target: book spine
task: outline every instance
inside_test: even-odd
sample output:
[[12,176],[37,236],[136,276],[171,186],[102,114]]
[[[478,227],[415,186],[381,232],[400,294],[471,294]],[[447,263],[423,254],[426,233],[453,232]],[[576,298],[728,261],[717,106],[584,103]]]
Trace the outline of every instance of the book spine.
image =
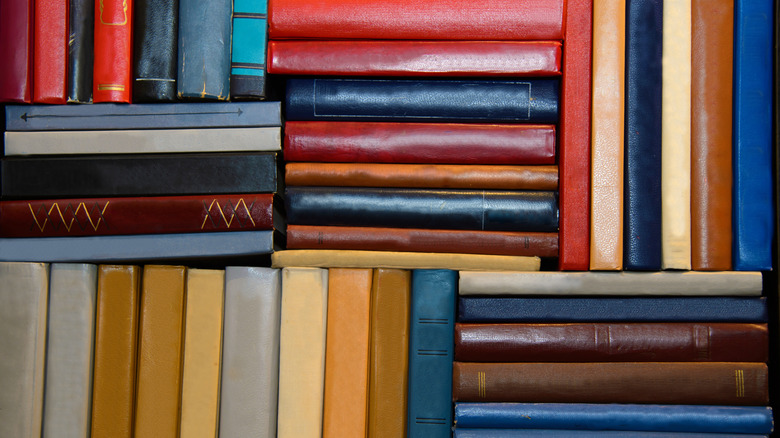
[[412,79],[315,78],[287,79],[285,101],[285,112],[287,120],[399,121],[423,120],[445,122],[503,122],[558,123],[559,79],[498,80]]
[[764,434],[730,434],[690,432],[692,433],[668,432],[624,431],[597,431],[554,429],[477,429],[455,428],[453,438],[599,438],[603,437],[626,438],[723,438],[727,437],[734,438],[770,438]]
[[33,74],[33,103],[62,104],[66,103],[67,95],[68,25],[68,1],[50,0],[35,0],[34,12],[35,16]]
[[34,14],[34,0],[3,1],[0,5],[0,58],[4,63],[4,67],[0,71],[0,102],[31,103],[33,96],[33,78]]
[[68,64],[67,99],[68,103],[88,103],[92,101],[94,63],[93,62],[94,34],[94,0],[70,0],[69,7],[69,23]]
[[93,101],[94,102],[107,102],[130,103],[132,99],[132,71],[133,47],[132,31],[133,21],[133,0],[101,0],[95,2],[94,39]]
[[[232,0],[209,1],[203,0],[179,0],[178,59],[177,92],[178,98],[225,101],[229,98],[230,86],[230,53]],[[210,24],[205,27],[201,25],[206,22]]]
[[178,0],[135,0],[134,9],[134,24],[133,102],[171,102],[176,100],[177,49],[178,41],[177,35],[178,25],[179,4]]
[[232,25],[232,42],[230,84],[230,95],[235,98],[257,99],[265,97],[266,67],[268,0],[235,0],[233,4]]

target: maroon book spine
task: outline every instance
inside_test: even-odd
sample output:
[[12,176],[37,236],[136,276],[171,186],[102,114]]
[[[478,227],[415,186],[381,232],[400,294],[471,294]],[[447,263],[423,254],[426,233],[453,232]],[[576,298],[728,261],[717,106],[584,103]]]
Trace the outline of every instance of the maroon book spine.
[[34,0],[11,0],[7,1],[0,1],[0,59],[4,65],[0,69],[0,102],[31,103],[33,95],[33,80]]
[[302,121],[290,121],[285,124],[284,153],[286,161],[333,162],[419,163],[460,164],[555,164],[556,134],[554,125],[425,123]]

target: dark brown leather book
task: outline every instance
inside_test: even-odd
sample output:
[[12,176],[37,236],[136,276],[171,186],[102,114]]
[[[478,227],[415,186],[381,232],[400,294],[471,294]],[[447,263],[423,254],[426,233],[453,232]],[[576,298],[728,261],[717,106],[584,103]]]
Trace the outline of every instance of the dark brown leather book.
[[651,362],[738,362],[766,362],[768,358],[768,332],[766,324],[733,323],[583,323],[561,324],[495,324],[457,323],[455,327],[455,360],[466,362]]

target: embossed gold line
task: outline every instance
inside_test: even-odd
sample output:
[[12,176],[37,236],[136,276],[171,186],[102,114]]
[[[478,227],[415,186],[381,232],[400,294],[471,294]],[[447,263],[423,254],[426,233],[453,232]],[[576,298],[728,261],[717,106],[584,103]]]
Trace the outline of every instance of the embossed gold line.
[[745,396],[744,379],[744,370],[735,370],[736,397],[740,398]]
[[481,398],[485,398],[486,396],[486,379],[485,372],[478,372],[478,387],[479,397]]
[[256,225],[253,219],[250,211],[248,207],[244,201],[242,197],[241,199],[240,197],[239,202],[237,205],[243,205],[249,219],[253,226],[257,226]]
[[43,225],[40,224],[36,216],[32,206],[29,202],[28,207],[33,217],[33,219],[36,225],[42,233],[48,221],[48,214],[46,219],[44,220]]
[[209,205],[207,209],[207,213],[205,217],[201,226],[201,228],[202,230],[205,226],[206,221],[211,217],[211,210],[216,200],[212,200],[211,204]]

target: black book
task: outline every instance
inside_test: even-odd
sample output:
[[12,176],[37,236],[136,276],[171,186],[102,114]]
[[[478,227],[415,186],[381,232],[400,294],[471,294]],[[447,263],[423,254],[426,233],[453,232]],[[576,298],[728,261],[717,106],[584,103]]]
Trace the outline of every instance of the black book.
[[176,100],[177,57],[178,0],[135,0],[134,7],[134,69],[133,102],[167,102]]

